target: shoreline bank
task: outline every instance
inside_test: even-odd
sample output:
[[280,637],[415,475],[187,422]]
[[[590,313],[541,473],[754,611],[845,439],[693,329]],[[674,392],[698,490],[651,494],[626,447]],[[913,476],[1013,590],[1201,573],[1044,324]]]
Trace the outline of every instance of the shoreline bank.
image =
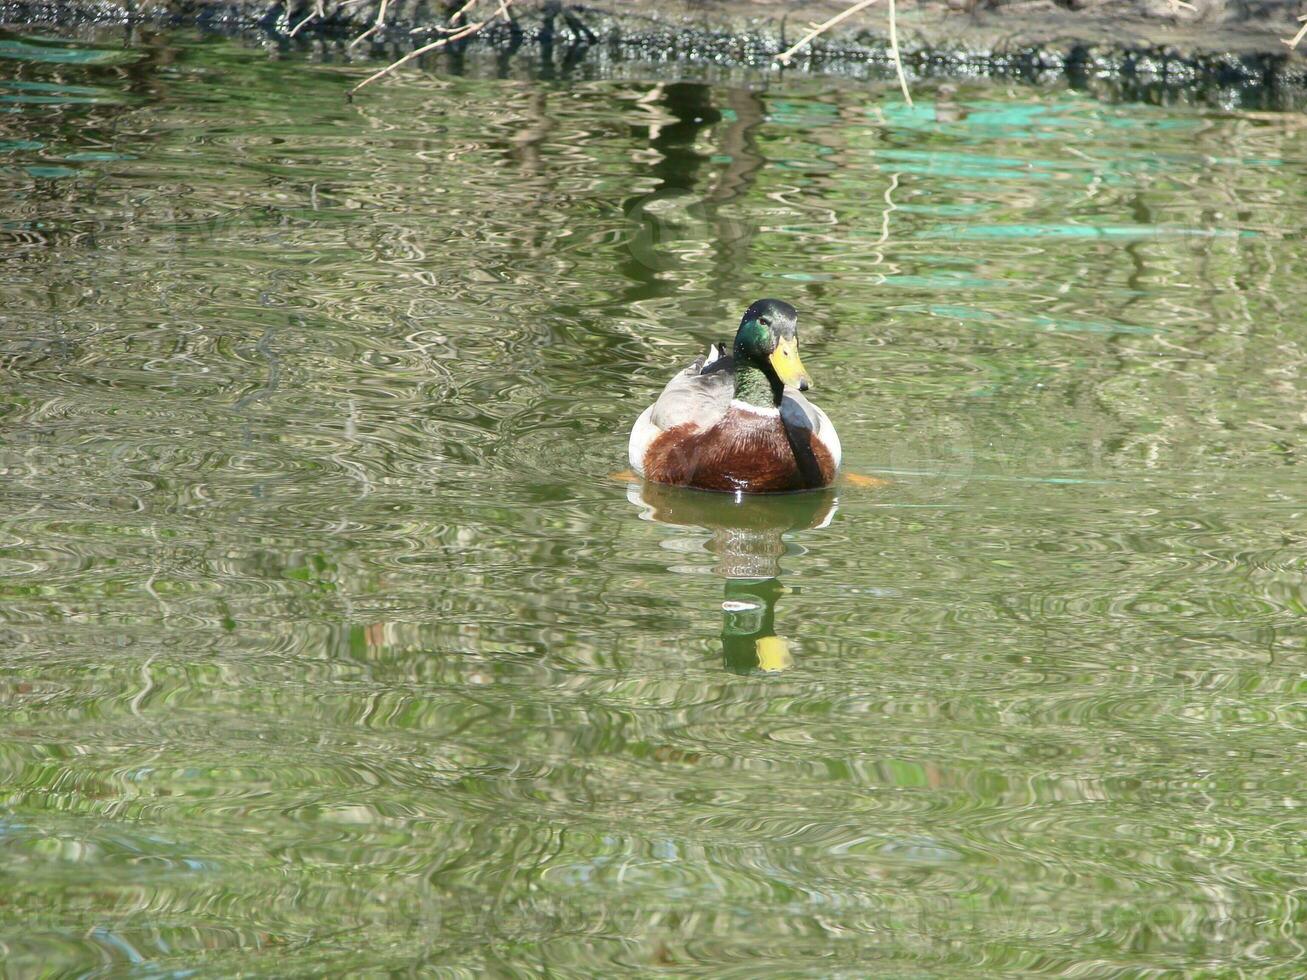
[[[1218,0],[1179,7],[1170,0],[1114,0],[1073,10],[1038,0],[964,9],[975,0],[932,2],[898,7],[898,33],[904,67],[910,81],[985,77],[1048,84],[1064,80],[1079,88],[1105,87],[1115,97],[1148,100],[1172,92],[1189,92],[1202,101],[1263,107],[1297,106],[1307,100],[1307,56],[1283,43],[1297,29],[1297,3],[1275,2],[1227,8]],[[504,58],[531,56],[564,72],[582,65],[646,62],[662,70],[668,67],[768,70],[777,55],[803,36],[811,22],[824,20],[843,9],[840,3],[789,4],[768,0],[642,4],[620,0],[571,6],[548,0],[518,0],[507,23],[501,20],[447,50],[493,49]],[[327,56],[373,63],[392,60],[441,35],[434,28],[453,12],[420,2],[387,4],[384,26],[358,45],[351,43],[376,22],[379,3],[340,0],[273,2],[262,0],[69,0],[3,5],[0,24],[12,31],[114,26],[193,27],[269,41],[291,50],[321,46]],[[786,71],[883,79],[893,76],[886,7],[877,3],[837,26],[800,52]]]

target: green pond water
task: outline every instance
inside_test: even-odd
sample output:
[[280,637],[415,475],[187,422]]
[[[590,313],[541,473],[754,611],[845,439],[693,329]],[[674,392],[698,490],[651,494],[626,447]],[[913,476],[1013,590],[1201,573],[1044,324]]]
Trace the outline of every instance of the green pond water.
[[[377,65],[331,63],[188,34],[75,42],[10,33],[0,39],[0,970],[13,977],[374,974],[625,976],[1283,975],[1307,970],[1307,481],[1307,326],[1307,116],[1230,108],[1107,104],[1073,91],[964,83],[952,92],[921,83],[909,109],[892,84],[739,75],[673,84],[636,67],[567,80],[492,54],[400,73],[347,105],[342,92]],[[629,424],[671,375],[764,295],[794,303],[815,398],[838,424],[848,470],[888,482],[755,502],[640,487],[623,480]]]

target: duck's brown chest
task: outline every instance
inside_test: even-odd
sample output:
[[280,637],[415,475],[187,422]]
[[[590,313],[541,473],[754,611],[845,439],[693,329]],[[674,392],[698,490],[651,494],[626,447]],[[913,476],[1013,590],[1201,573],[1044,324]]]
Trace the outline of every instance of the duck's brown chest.
[[656,482],[716,491],[762,493],[783,492],[824,487],[834,481],[835,465],[829,452],[808,428],[786,427],[780,417],[733,410],[711,427],[704,430],[689,424],[674,427],[659,435],[646,452],[644,463],[645,477]]

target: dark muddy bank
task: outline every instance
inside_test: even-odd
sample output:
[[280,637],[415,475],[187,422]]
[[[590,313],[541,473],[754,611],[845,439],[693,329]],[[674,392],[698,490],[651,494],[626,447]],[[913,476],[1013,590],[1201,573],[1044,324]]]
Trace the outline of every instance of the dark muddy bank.
[[[905,68],[911,81],[965,77],[1009,78],[1038,83],[1063,82],[1119,98],[1161,100],[1181,98],[1255,107],[1296,107],[1307,101],[1307,59],[1282,41],[1297,30],[1298,0],[1245,3],[1201,0],[1182,6],[1170,0],[1018,0],[1001,4],[979,0],[902,4],[897,15]],[[584,4],[516,0],[510,21],[499,21],[456,47],[497,50],[501,64],[516,58],[532,60],[546,74],[598,76],[655,65],[660,74],[697,73],[707,68],[765,70],[774,68],[774,56],[802,36],[811,22],[824,20],[846,6],[838,1],[800,4],[763,0],[636,2],[621,0]],[[61,3],[5,5],[2,19],[11,29],[62,28],[111,23],[197,25],[209,30],[257,35],[291,49],[314,49],[324,58],[379,61],[394,58],[437,36],[433,29],[458,6],[406,0],[388,4],[384,28],[356,47],[348,43],[373,24],[379,8],[376,2],[281,0],[73,0]],[[890,77],[887,8],[876,4],[823,35],[797,57],[789,70],[879,78]],[[495,0],[480,0],[484,16],[492,12]],[[458,57],[462,51],[445,51],[438,58]]]

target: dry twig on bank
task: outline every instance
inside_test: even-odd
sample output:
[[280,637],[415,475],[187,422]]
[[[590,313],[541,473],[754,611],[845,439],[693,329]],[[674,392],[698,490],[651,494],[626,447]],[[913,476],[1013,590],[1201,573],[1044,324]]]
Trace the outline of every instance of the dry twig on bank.
[[1297,18],[1300,22],[1304,22],[1302,27],[1298,31],[1292,39],[1281,39],[1281,42],[1285,44],[1291,49],[1296,49],[1305,36],[1307,36],[1307,15],[1302,15]]
[[861,0],[823,23],[815,25],[797,42],[784,52],[777,56],[775,60],[782,65],[788,65],[796,53],[817,37],[859,11],[879,1],[877,0]]
[[[810,30],[793,45],[776,57],[775,61],[783,66],[788,65],[796,53],[806,46],[814,39],[853,15],[879,1],[877,0],[859,0],[854,4],[822,23],[811,25]],[[908,105],[912,104],[898,44],[895,0],[888,0],[890,47],[890,54],[903,95]]]
[[308,14],[296,25],[290,31],[288,36],[292,38],[296,36],[307,24],[316,18],[321,18],[325,15],[323,6],[324,0],[315,0],[315,5],[313,10]]
[[[480,0],[467,0],[467,2],[450,16],[446,26],[436,26],[434,30],[444,33],[454,33],[457,29],[453,25],[464,16],[466,12],[478,4]],[[419,26],[411,29],[410,34],[428,33],[433,29],[428,26]]]
[[895,67],[896,73],[904,99],[908,106],[913,105],[903,68],[897,37],[895,0],[888,0],[890,41],[891,49],[891,57]]
[[391,73],[403,65],[428,53],[473,35],[477,33],[501,16],[507,19],[509,8],[514,0],[500,0],[499,6],[494,14],[477,23],[468,26],[454,33],[418,48],[370,76],[348,91],[350,97],[369,84]]
[[377,15],[372,26],[357,37],[350,43],[349,48],[353,48],[367,38],[377,33],[383,28],[389,0],[381,0]]
[[463,18],[468,11],[480,1],[478,0],[467,0],[467,2],[449,17],[448,24],[452,27],[458,21]]

